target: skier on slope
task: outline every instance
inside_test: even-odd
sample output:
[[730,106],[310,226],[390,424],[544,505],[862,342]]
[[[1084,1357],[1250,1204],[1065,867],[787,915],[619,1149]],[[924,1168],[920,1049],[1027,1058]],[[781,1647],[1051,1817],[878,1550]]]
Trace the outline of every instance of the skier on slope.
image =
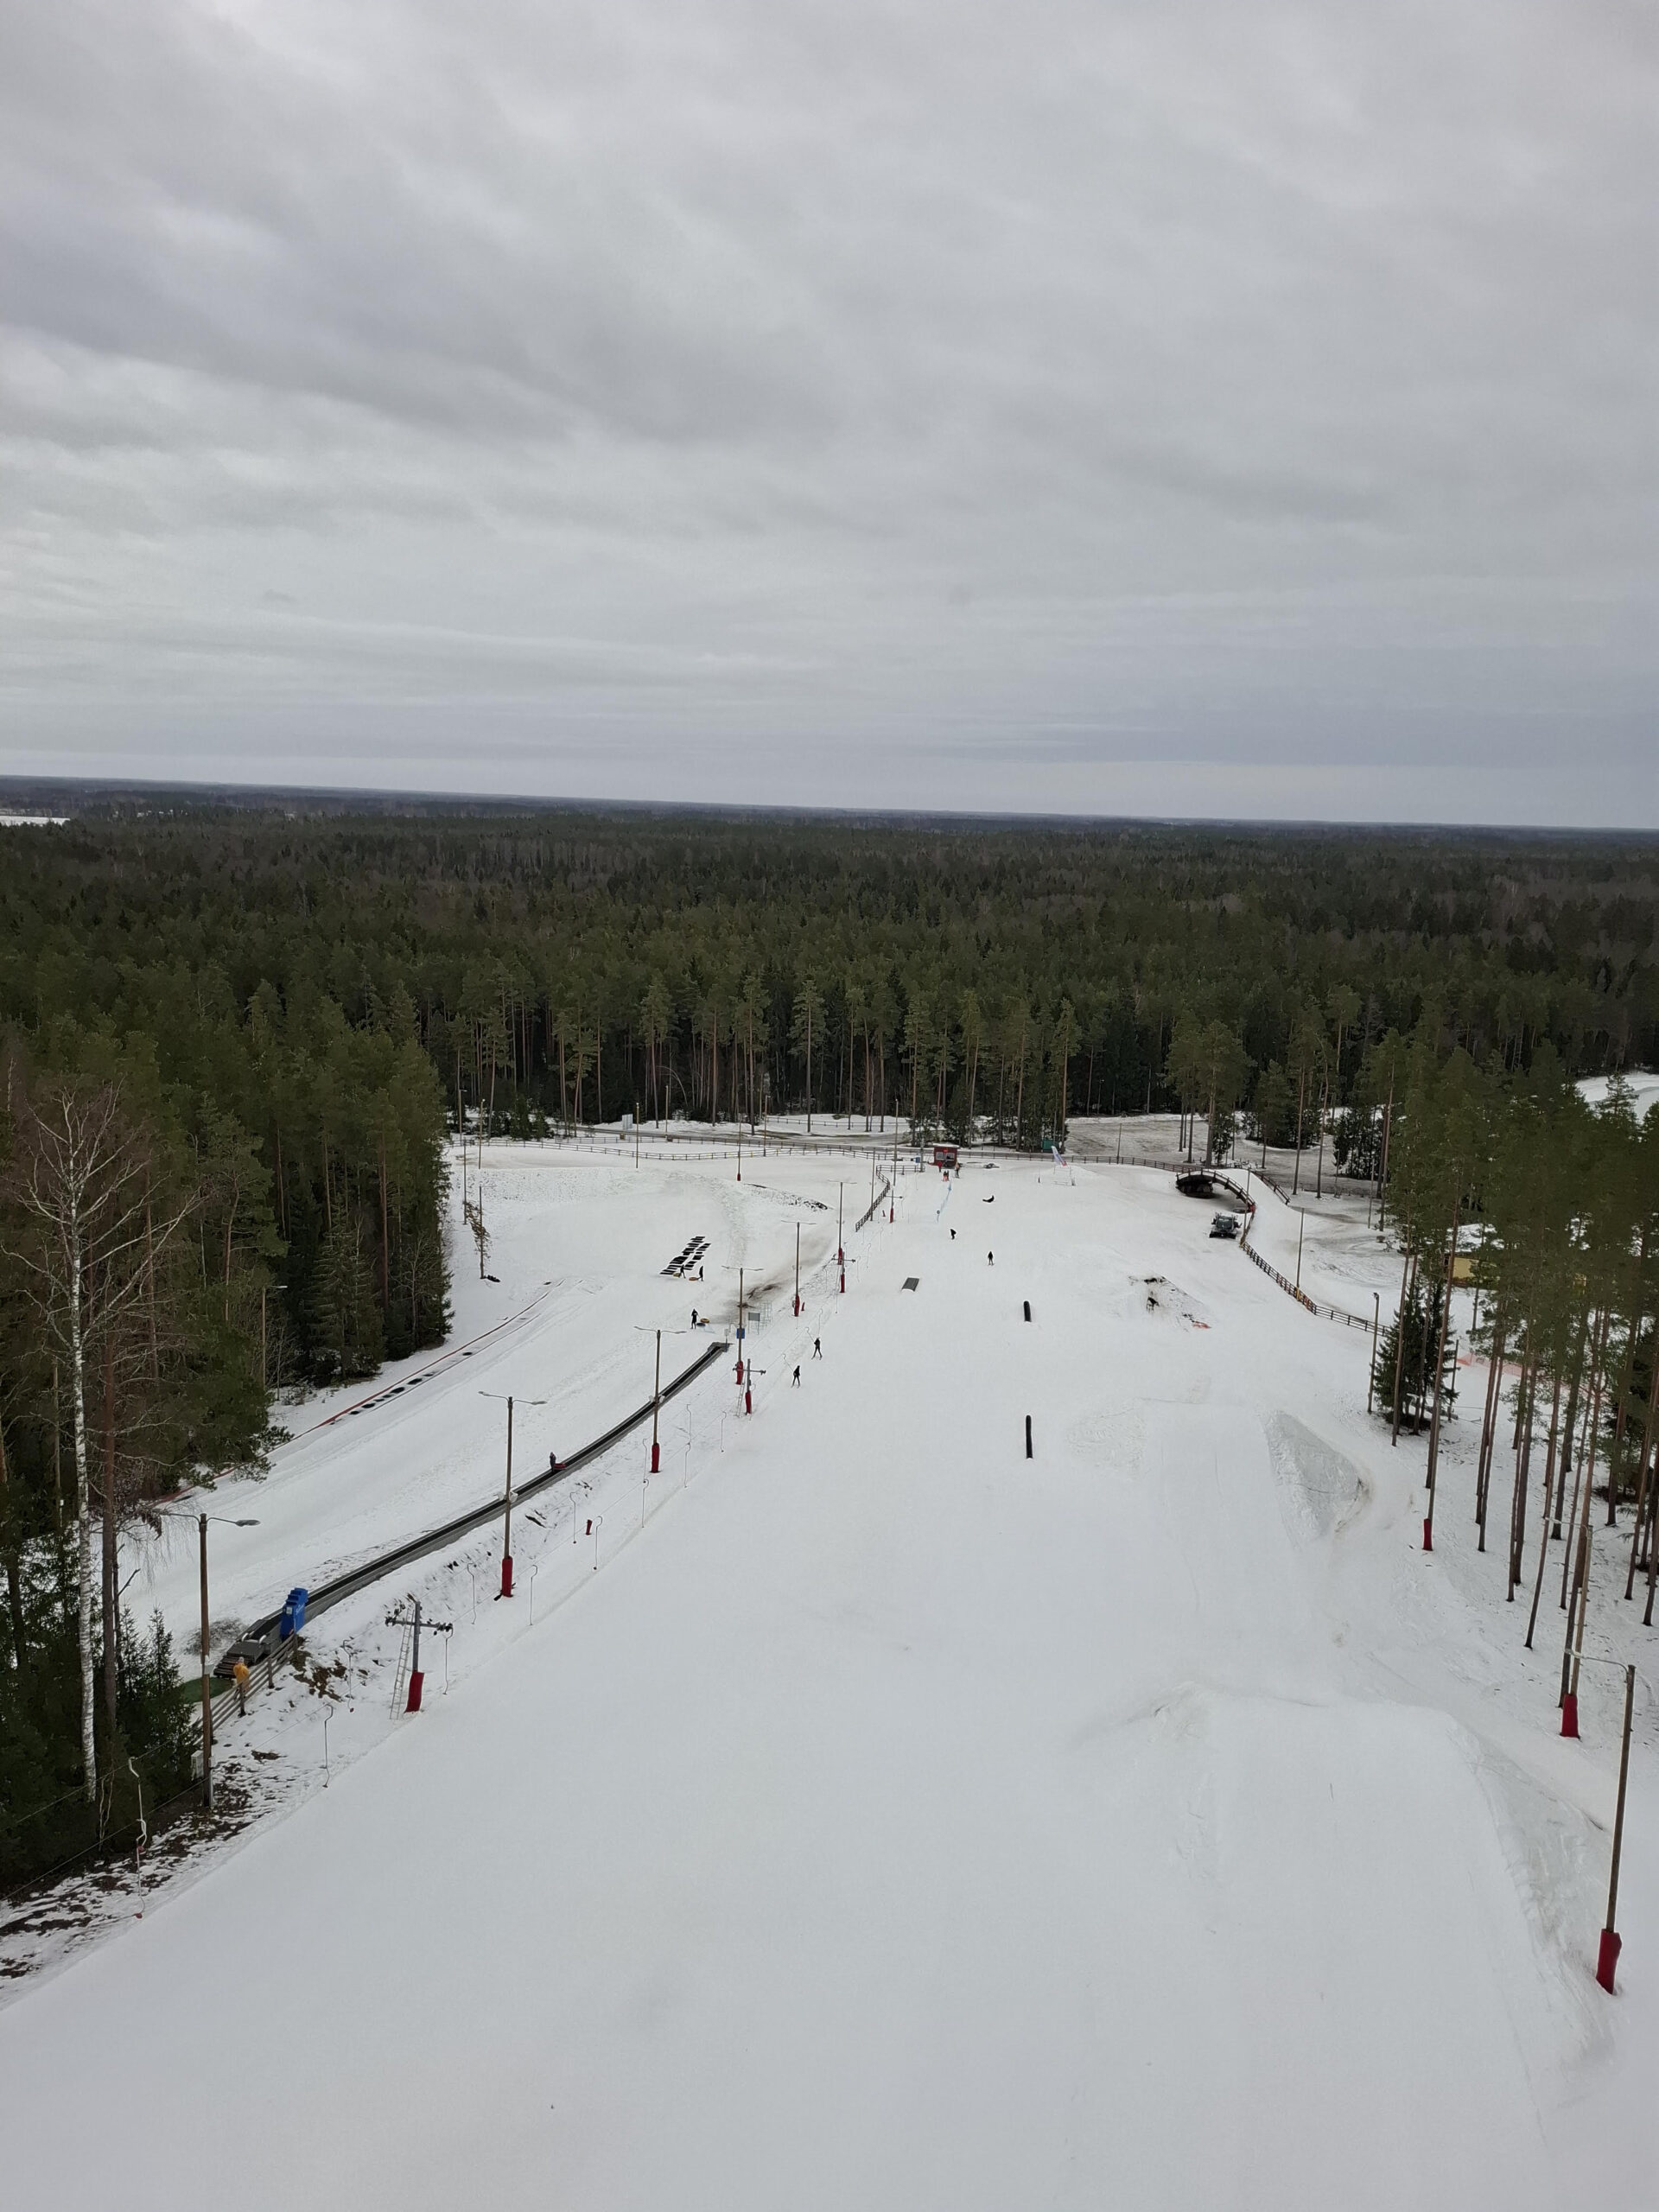
[[801,1371],[798,1364],[794,1367],[792,1376],[792,1387],[799,1387],[801,1379]]
[[816,1360],[822,1360],[821,1340],[815,1337],[812,1357]]

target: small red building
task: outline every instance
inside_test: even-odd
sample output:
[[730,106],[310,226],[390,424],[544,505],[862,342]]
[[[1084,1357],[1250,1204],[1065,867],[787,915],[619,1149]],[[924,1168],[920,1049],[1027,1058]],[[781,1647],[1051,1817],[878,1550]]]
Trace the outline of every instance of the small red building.
[[958,1147],[954,1144],[940,1143],[934,1146],[932,1151],[932,1160],[935,1166],[948,1172],[956,1169],[958,1164]]

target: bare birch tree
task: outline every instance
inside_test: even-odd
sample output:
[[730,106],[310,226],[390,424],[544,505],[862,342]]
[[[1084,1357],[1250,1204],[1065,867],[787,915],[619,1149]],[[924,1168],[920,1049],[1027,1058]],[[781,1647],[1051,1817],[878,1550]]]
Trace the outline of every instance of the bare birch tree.
[[82,1748],[86,1800],[96,1795],[95,1683],[92,1643],[92,1528],[87,1395],[90,1364],[130,1304],[146,1294],[156,1256],[194,1208],[194,1192],[161,1220],[156,1218],[147,1145],[124,1116],[118,1087],[63,1081],[23,1107],[12,1180],[18,1216],[26,1227],[18,1248],[6,1254],[22,1267],[27,1294],[41,1317],[48,1339],[67,1363],[74,1464]]

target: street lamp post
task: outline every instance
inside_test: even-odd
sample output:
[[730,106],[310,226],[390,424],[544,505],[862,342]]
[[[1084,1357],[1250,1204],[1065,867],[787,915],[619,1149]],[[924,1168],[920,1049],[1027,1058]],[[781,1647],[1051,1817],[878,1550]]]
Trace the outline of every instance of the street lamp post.
[[506,1402],[507,1419],[504,1529],[504,1544],[501,1588],[501,1596],[510,1598],[512,1593],[512,1567],[511,1529],[513,1397],[509,1394]]
[[[202,1777],[204,1808],[210,1811],[213,1808],[212,1764],[213,1729],[209,1648],[210,1620],[207,1528],[211,1518],[227,1527],[249,1528],[258,1526],[257,1519],[209,1516],[204,1512],[196,1516],[199,1535],[201,1671],[200,1679]],[[187,1517],[175,1513],[162,1516],[176,1520]]]
[[660,1463],[658,1436],[658,1419],[660,1406],[660,1365],[661,1329],[656,1331],[655,1362],[652,1409],[652,1427],[651,1464],[651,1473],[655,1474],[659,1471]]
[[[505,1478],[504,1503],[504,1529],[500,1597],[510,1599],[513,1594],[513,1561],[512,1551],[511,1519],[512,1499],[512,1456],[514,1396],[508,1393],[505,1397],[507,1412]],[[544,1398],[523,1402],[528,1405],[541,1406],[546,1403]],[[480,1391],[480,1395],[499,1399],[503,1394]]]
[[1597,1973],[1598,1983],[1611,1994],[1614,1992],[1616,1967],[1623,1941],[1616,1931],[1616,1915],[1630,1745],[1636,1668],[1633,1664],[1626,1665],[1621,1751],[1606,1919],[1600,1938]]

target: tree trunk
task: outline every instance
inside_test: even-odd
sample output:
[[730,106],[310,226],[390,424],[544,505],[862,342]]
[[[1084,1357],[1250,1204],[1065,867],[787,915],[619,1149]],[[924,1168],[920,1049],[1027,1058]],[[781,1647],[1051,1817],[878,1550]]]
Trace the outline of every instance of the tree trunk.
[[1563,1432],[1561,1472],[1552,1530],[1552,1540],[1561,1541],[1563,1537],[1561,1500],[1565,1497],[1567,1475],[1574,1467],[1573,1441],[1577,1423],[1581,1380],[1590,1338],[1590,1315],[1587,1307],[1580,1320],[1578,1341],[1569,1383]]
[[1525,1505],[1534,1431],[1539,1356],[1533,1350],[1535,1332],[1529,1319],[1526,1326],[1526,1341],[1529,1356],[1522,1376],[1522,1395],[1524,1410],[1522,1447],[1517,1458],[1512,1499],[1510,1556],[1505,1602],[1513,1602],[1515,1590],[1521,1580],[1525,1524]]
[[[1578,1519],[1580,1494],[1586,1466],[1588,1446],[1588,1433],[1593,1393],[1586,1397],[1584,1419],[1580,1426],[1577,1459],[1571,1506],[1567,1517],[1567,1545],[1564,1554],[1560,1605],[1565,1611],[1568,1601],[1568,1577],[1573,1555],[1572,1532]],[[1593,1345],[1591,1350],[1592,1359],[1595,1356]]]
[[1300,1162],[1301,1151],[1306,1087],[1306,1070],[1299,1074],[1299,1084],[1294,1161],[1293,1184],[1293,1195],[1300,1192]]
[[1325,1116],[1328,1097],[1328,1084],[1322,1088],[1318,1115],[1318,1148],[1316,1178],[1316,1198],[1322,1198],[1323,1150],[1325,1130]]
[[[1619,1465],[1625,1425],[1627,1400],[1633,1368],[1635,1350],[1641,1317],[1639,1311],[1633,1310],[1629,1325],[1616,1402],[1615,1433],[1609,1449],[1609,1498],[1606,1526],[1611,1529],[1616,1526]],[[1644,1231],[1640,1243],[1637,1263],[1637,1281],[1646,1256],[1646,1236]]]
[[1582,1648],[1582,1622],[1587,1616],[1591,1514],[1604,1356],[1609,1315],[1604,1307],[1592,1367],[1592,1409],[1588,1448],[1584,1456],[1583,1509],[1578,1532],[1578,1565],[1573,1604],[1569,1605],[1564,1650],[1561,1688],[1563,1699],[1569,1689],[1576,1687],[1577,1664],[1568,1667],[1573,1655],[1575,1619],[1579,1624],[1576,1643]]
[[53,1363],[53,1462],[54,1532],[60,1538],[62,1535],[61,1445],[62,1433],[60,1361],[54,1353]]
[[[1632,1596],[1638,1543],[1643,1525],[1643,1510],[1648,1499],[1656,1413],[1659,1408],[1659,1323],[1656,1324],[1649,1396],[1645,1414],[1643,1446],[1640,1460],[1630,1566],[1624,1598],[1629,1601]],[[1650,1532],[1649,1539],[1650,1550],[1653,1540]]]
[[83,1311],[83,1255],[78,1221],[71,1227],[69,1323],[73,1432],[76,1482],[77,1554],[79,1575],[77,1630],[81,1688],[80,1713],[85,1796],[88,1804],[95,1803],[97,1785],[94,1681],[92,1652],[92,1575],[88,1438],[86,1404],[86,1346]]
[[13,1630],[13,1645],[23,1706],[27,1708],[29,1683],[25,1621],[17,1548],[10,1521],[9,1471],[4,1442],[3,1424],[0,1422],[0,1534],[3,1539],[8,1597]]
[[103,1601],[104,1630],[103,1671],[109,1747],[113,1760],[118,1721],[118,1568],[117,1548],[114,1348],[112,1337],[106,1330],[103,1351],[104,1478],[103,1516]]
[[159,1377],[158,1335],[156,1314],[152,1211],[146,1177],[144,1211],[145,1266],[149,1362],[150,1379],[154,1382]]
[[1415,1262],[1415,1254],[1408,1250],[1402,1272],[1402,1286],[1396,1321],[1396,1354],[1392,1399],[1391,1446],[1396,1445],[1401,1425],[1403,1379],[1404,1321],[1408,1305]]
[[1429,1516],[1432,1522],[1436,1484],[1443,1385],[1443,1375],[1449,1319],[1451,1285],[1456,1248],[1460,1204],[1455,1201],[1446,1264],[1442,1312],[1434,1378],[1433,1407],[1427,1459],[1427,1484]]
[[385,1137],[382,1131],[378,1145],[378,1174],[382,1237],[381,1264],[383,1314],[390,1320],[389,1257],[389,1222]]
[[1538,1564],[1526,1638],[1526,1648],[1531,1649],[1538,1612],[1549,1538],[1552,1485],[1555,1479],[1556,1450],[1561,1395],[1561,1376],[1558,1363],[1554,1378],[1543,1492],[1541,1510]]
[[1478,1462],[1476,1516],[1478,1532],[1478,1550],[1484,1552],[1491,1463],[1495,1440],[1496,1415],[1501,1402],[1502,1375],[1506,1354],[1508,1318],[1500,1307],[1493,1320],[1488,1378]]

